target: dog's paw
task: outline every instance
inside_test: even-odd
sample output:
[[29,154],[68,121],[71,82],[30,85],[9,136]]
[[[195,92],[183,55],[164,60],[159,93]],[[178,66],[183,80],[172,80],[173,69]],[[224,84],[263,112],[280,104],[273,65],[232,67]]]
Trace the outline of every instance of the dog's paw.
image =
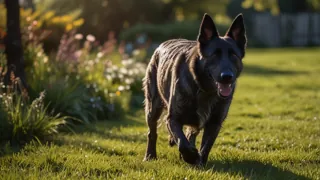
[[148,154],[146,154],[143,160],[143,161],[147,161],[156,160],[157,159],[156,155]]
[[180,153],[180,157],[186,162],[190,164],[191,164],[195,165],[199,163],[200,159],[200,157],[198,151],[195,147],[190,146],[188,147],[183,148],[185,147],[183,147],[179,148]]
[[199,155],[199,159],[197,160],[196,164],[194,164],[196,168],[202,169],[205,168],[206,164],[202,161],[201,156],[202,155]]

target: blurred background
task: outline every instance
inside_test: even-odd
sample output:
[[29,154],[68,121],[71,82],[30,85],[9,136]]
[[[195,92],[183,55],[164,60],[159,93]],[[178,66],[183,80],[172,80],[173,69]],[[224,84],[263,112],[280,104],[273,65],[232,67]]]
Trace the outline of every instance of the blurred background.
[[[111,38],[115,38],[118,43],[125,46],[125,50],[130,52],[135,46],[147,46],[154,47],[158,43],[170,38],[180,38],[195,39],[197,34],[198,28],[201,18],[204,13],[208,13],[212,16],[222,35],[234,17],[239,13],[244,13],[249,41],[249,47],[272,47],[295,46],[312,46],[320,44],[320,0],[142,0],[67,0],[19,0],[22,9],[21,18],[24,21],[30,21],[34,20],[38,21],[37,28],[45,29],[53,32],[44,43],[46,51],[57,50],[60,39],[63,33],[76,29],[78,33],[85,35],[90,34],[96,37],[98,44],[102,45]],[[5,16],[4,5],[0,6],[0,30],[5,28]]]

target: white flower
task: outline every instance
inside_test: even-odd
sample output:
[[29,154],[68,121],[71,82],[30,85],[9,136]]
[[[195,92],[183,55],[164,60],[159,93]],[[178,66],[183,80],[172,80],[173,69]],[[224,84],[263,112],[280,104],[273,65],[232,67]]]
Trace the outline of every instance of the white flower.
[[134,71],[134,74],[139,74],[139,70],[137,69],[132,70]]
[[106,73],[111,73],[112,71],[112,69],[111,68],[107,68],[105,69]]
[[128,65],[129,64],[132,64],[133,62],[133,58],[132,60],[131,58],[127,60]]
[[94,63],[94,61],[93,60],[89,60],[88,63],[88,64],[92,66]]
[[129,70],[128,72],[128,76],[129,74],[130,76],[134,74],[135,73],[131,70]]
[[37,54],[38,57],[42,56],[42,52],[40,50]]
[[120,73],[125,74],[127,74],[128,70],[124,68],[121,68],[120,71]]
[[90,34],[86,36],[86,39],[91,42],[94,42],[95,40],[95,36],[94,36]]
[[125,87],[121,85],[118,87],[119,92],[120,91],[126,90],[125,89]]
[[110,75],[106,75],[106,79],[108,80],[112,80],[112,76]]
[[102,51],[101,53],[100,51],[97,55],[98,58],[101,58],[103,55]]
[[127,65],[127,60],[122,60],[122,62],[121,62],[124,66]]
[[138,50],[135,50],[132,52],[134,56],[135,56],[139,55],[140,51],[141,50],[136,49]]
[[125,81],[126,84],[131,84],[132,81],[128,78],[126,78]]
[[117,71],[118,69],[118,67],[114,65],[112,66],[112,70]]
[[127,60],[122,60],[122,64],[125,66],[131,65],[133,63],[133,59],[125,59]]
[[43,60],[45,64],[46,63],[48,62],[48,57],[45,56]]

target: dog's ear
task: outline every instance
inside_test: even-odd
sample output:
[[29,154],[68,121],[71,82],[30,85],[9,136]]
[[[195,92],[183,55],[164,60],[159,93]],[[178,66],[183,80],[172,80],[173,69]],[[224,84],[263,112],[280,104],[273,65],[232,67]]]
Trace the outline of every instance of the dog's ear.
[[214,38],[219,36],[219,34],[214,23],[212,19],[209,15],[205,13],[203,17],[202,22],[200,26],[198,37],[197,39],[200,44],[206,44],[210,40]]
[[231,38],[236,42],[238,46],[243,52],[243,54],[246,47],[247,42],[245,26],[244,27],[244,22],[243,15],[241,14],[239,14],[234,20],[232,24],[226,34],[226,36],[230,37]]

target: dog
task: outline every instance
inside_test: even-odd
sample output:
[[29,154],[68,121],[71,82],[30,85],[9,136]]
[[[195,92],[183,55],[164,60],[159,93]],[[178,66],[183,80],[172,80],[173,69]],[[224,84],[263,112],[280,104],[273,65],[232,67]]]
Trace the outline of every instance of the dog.
[[[152,56],[147,68],[143,83],[145,111],[146,121],[148,126],[147,143],[147,147],[144,161],[156,159],[157,123],[164,109],[167,110],[166,123],[170,136],[169,144],[177,144],[182,159],[189,164],[204,166],[207,162],[209,154],[221,128],[223,122],[227,116],[236,86],[236,81],[242,72],[243,66],[242,58],[244,58],[247,41],[243,16],[241,13],[234,19],[225,36],[220,36],[212,19],[208,14],[204,14],[200,27],[198,36],[196,41],[181,39],[174,39],[166,41],[159,45]],[[199,153],[195,145],[197,135],[203,128],[203,136]],[[184,135],[183,126],[188,126]]]

